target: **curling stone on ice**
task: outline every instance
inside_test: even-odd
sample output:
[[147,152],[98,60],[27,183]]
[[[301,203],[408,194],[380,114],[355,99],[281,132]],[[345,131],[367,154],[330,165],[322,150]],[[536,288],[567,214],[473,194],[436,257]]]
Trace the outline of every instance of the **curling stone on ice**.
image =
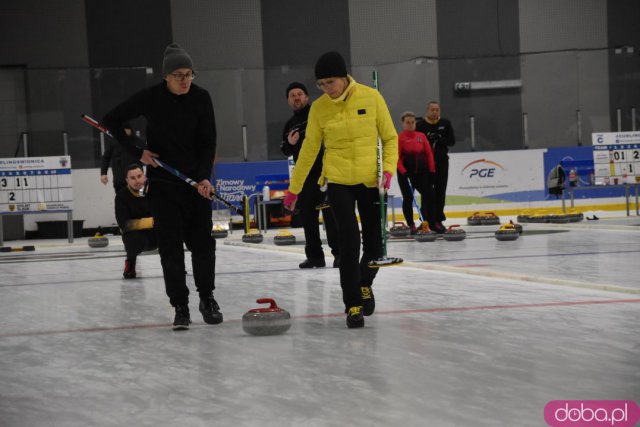
[[268,298],[262,298],[255,301],[259,304],[271,304],[266,308],[257,308],[247,311],[242,318],[242,326],[244,331],[251,335],[261,336],[282,334],[291,328],[291,317],[289,312],[277,306],[275,300]]
[[401,222],[395,222],[393,226],[389,229],[389,233],[391,237],[398,238],[406,237],[410,235],[411,231],[410,227]]
[[516,228],[514,224],[509,223],[501,225],[503,226],[495,232],[495,238],[500,241],[510,241],[518,239],[520,234]]
[[107,237],[102,235],[99,231],[93,237],[88,238],[88,243],[89,247],[94,248],[100,248],[108,246],[109,241]]
[[467,218],[467,224],[471,226],[481,225],[481,216],[479,212],[476,212]]
[[249,232],[244,234],[242,237],[242,241],[245,243],[256,243],[254,244],[261,243],[263,240],[263,235],[257,230],[250,230]]
[[414,236],[414,239],[419,242],[433,242],[438,238],[438,234],[434,231],[429,229],[427,222],[423,222],[420,227],[416,232]]
[[457,225],[452,225],[448,227],[447,231],[443,235],[443,239],[447,241],[463,241],[466,237],[466,231],[456,224]]
[[481,218],[481,224],[484,225],[498,225],[500,224],[500,220],[499,218],[495,213],[491,212],[490,212],[485,213]]
[[512,224],[516,230],[517,230],[520,235],[523,233],[523,226],[521,224],[517,223],[515,223],[511,220],[510,219],[510,224]]
[[223,225],[219,224],[214,224],[211,232],[211,236],[214,238],[224,238],[228,237],[228,231]]
[[281,230],[274,238],[274,243],[279,246],[292,245],[296,243],[296,238],[293,234],[286,230]]

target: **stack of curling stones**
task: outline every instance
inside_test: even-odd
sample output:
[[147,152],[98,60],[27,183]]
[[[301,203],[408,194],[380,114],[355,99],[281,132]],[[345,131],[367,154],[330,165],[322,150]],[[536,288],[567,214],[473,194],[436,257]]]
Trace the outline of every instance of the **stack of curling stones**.
[[257,308],[247,311],[242,318],[242,326],[244,331],[250,335],[261,336],[282,334],[289,330],[291,326],[291,317],[289,312],[277,306],[276,302],[270,298],[262,298],[255,301],[259,304],[270,304],[269,308]]
[[414,239],[419,242],[432,242],[436,240],[438,236],[436,232],[430,229],[426,221],[423,221],[420,226],[417,230],[414,236]]
[[214,238],[226,238],[228,235],[228,231],[223,225],[219,224],[214,224],[211,232],[211,236]]
[[31,245],[25,245],[27,246],[17,247],[9,247],[11,246],[4,247],[0,247],[0,252],[14,252],[31,251],[35,251],[35,246]]
[[393,226],[389,229],[389,233],[391,237],[397,238],[401,238],[409,236],[411,232],[411,228],[405,224],[401,222],[395,222]]
[[293,234],[286,230],[281,230],[274,238],[274,243],[279,246],[292,245],[296,243],[296,238]]
[[468,217],[467,220],[468,225],[472,226],[479,225],[499,225],[500,221],[499,217],[493,212],[487,212],[483,214],[479,212],[475,212],[475,213]]
[[517,215],[517,221],[524,223],[561,223],[578,222],[584,220],[584,215],[579,212],[572,212],[564,214],[550,214],[545,210],[540,210],[530,214]]
[[457,225],[451,225],[443,235],[443,239],[447,241],[463,241],[466,237],[466,231],[456,224]]
[[100,248],[108,246],[109,242],[108,238],[100,233],[101,232],[96,232],[96,234],[88,239],[88,243],[89,247],[94,248]]
[[502,224],[502,227],[495,232],[495,238],[500,241],[510,241],[518,239],[520,234],[518,230],[513,223]]

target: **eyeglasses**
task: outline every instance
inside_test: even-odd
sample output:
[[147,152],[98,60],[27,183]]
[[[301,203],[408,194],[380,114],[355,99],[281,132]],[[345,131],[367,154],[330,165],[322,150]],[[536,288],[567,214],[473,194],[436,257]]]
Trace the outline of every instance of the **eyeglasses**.
[[320,90],[324,90],[330,86],[332,86],[339,79],[327,79],[323,81],[318,81],[317,80],[316,85]]
[[170,74],[175,80],[180,81],[184,81],[185,79],[189,80],[193,80],[196,76],[196,72],[189,72],[187,73],[170,73]]

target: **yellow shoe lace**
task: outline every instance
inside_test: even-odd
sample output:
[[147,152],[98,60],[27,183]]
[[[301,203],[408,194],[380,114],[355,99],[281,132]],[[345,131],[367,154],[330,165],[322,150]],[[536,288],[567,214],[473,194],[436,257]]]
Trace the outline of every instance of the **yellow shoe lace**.
[[369,287],[361,287],[362,298],[363,300],[367,300],[372,298],[371,292],[371,288]]
[[354,306],[349,309],[348,316],[360,316],[362,312],[363,308],[362,306]]

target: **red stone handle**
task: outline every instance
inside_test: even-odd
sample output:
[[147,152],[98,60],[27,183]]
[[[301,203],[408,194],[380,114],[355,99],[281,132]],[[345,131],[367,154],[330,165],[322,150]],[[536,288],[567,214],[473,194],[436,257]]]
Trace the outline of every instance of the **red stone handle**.
[[256,300],[257,303],[262,304],[270,304],[270,307],[266,308],[270,310],[276,309],[279,309],[274,299],[270,298],[260,298]]
[[261,298],[256,300],[257,303],[262,304],[270,304],[270,307],[266,307],[256,308],[249,310],[249,312],[256,313],[265,313],[284,312],[285,310],[277,306],[275,300],[271,298]]

